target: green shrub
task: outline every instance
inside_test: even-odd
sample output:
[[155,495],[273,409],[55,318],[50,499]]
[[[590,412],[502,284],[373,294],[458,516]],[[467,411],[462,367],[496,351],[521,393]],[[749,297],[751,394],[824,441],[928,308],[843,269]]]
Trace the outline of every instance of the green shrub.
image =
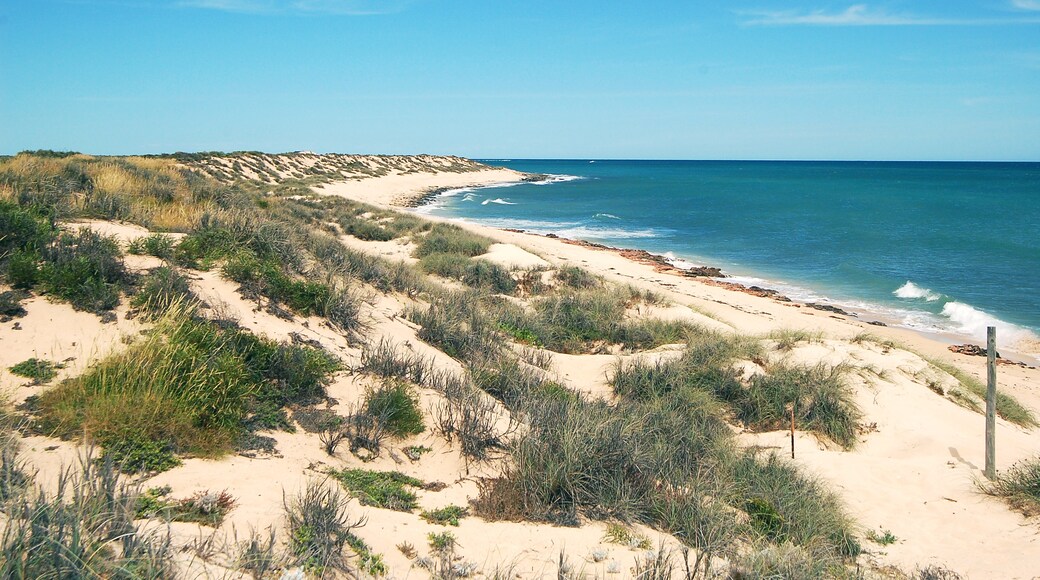
[[54,229],[48,221],[30,209],[20,207],[16,204],[6,200],[0,199],[0,243],[0,265],[4,262],[7,257],[18,251],[34,252],[40,250],[55,236]]
[[139,255],[148,255],[158,257],[168,261],[175,257],[176,242],[172,237],[162,234],[150,234],[150,235],[138,238],[130,242],[128,249],[129,253]]
[[84,228],[75,233],[63,233],[50,245],[43,248],[39,276],[39,280],[44,291],[69,302],[77,309],[93,312],[110,310],[119,304],[120,292],[128,277],[120,253],[118,242],[112,237],[106,237]]
[[181,461],[175,457],[173,446],[167,441],[158,441],[150,439],[137,432],[128,429],[121,433],[108,434],[101,441],[104,447],[103,458],[112,461],[123,472],[132,474],[139,473],[157,473],[169,470],[180,465]]
[[386,229],[379,224],[367,219],[356,219],[346,223],[344,229],[345,233],[366,241],[389,241],[396,237],[393,232]]
[[432,253],[422,257],[419,264],[423,271],[449,278],[461,280],[465,276],[468,266],[472,260],[468,257],[464,255],[451,253]]
[[176,306],[159,319],[147,339],[132,345],[124,352],[109,357],[80,376],[64,382],[40,396],[41,428],[63,437],[81,436],[84,431],[108,450],[123,455],[186,453],[215,456],[230,450],[246,429],[249,416],[264,405],[280,406],[325,395],[324,386],[338,362],[322,350],[293,345],[280,345],[233,328],[224,328],[212,322],[191,317]]
[[153,269],[142,281],[138,291],[131,300],[131,306],[145,310],[151,317],[160,317],[172,308],[178,305],[183,305],[190,313],[199,302],[197,297],[191,289],[189,281],[173,268],[166,266]]
[[14,288],[27,290],[31,289],[40,282],[40,266],[41,258],[37,250],[28,250],[18,249],[11,253],[6,262],[6,274],[7,280]]
[[573,266],[564,266],[558,269],[555,275],[556,280],[566,286],[575,289],[587,289],[599,287],[602,283],[601,279],[579,267]]
[[382,508],[408,512],[417,508],[416,494],[406,488],[421,488],[425,485],[422,481],[395,471],[391,472],[370,471],[358,469],[347,469],[340,471],[333,471],[329,474],[345,486],[362,504]]
[[419,241],[415,254],[419,258],[437,253],[458,254],[469,257],[480,255],[486,253],[492,242],[491,238],[472,233],[453,224],[434,224],[429,232]]
[[421,513],[421,517],[428,522],[441,525],[459,526],[459,520],[469,514],[468,508],[455,505],[451,505],[435,510],[425,510]]
[[510,294],[516,289],[517,284],[508,270],[497,264],[483,260],[474,260],[465,267],[462,280],[465,284],[475,288],[484,288],[496,293]]
[[30,358],[15,365],[9,368],[10,372],[16,375],[32,379],[34,384],[41,384],[49,381],[58,375],[57,371],[64,366],[44,359]]
[[422,412],[419,403],[419,399],[410,385],[399,381],[386,382],[379,388],[368,393],[365,399],[365,409],[368,414],[378,419],[389,433],[398,437],[404,437],[421,433],[425,430]]

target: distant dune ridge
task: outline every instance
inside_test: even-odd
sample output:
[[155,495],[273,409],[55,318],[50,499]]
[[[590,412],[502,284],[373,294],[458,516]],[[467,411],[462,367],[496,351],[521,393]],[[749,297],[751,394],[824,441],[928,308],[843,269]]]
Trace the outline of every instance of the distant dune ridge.
[[222,182],[229,183],[238,180],[255,180],[271,184],[290,179],[309,179],[326,182],[348,179],[360,179],[397,174],[410,174],[463,173],[489,169],[486,165],[464,158],[453,156],[421,155],[366,155],[344,154],[318,154],[310,152],[298,152],[279,154],[270,154],[258,152],[241,152],[223,155],[183,156],[182,161],[184,165]]
[[[110,157],[42,151],[0,159],[0,386],[10,398],[0,439],[1,577],[485,578],[1032,578],[1037,573],[1040,371],[1025,364],[1001,366],[997,434],[998,484],[982,483],[984,357],[959,354],[919,334],[728,287],[666,269],[640,255],[545,236],[430,219],[404,209],[439,191],[531,179],[525,174],[450,156],[386,156],[252,152]],[[57,487],[69,466],[79,493]]]

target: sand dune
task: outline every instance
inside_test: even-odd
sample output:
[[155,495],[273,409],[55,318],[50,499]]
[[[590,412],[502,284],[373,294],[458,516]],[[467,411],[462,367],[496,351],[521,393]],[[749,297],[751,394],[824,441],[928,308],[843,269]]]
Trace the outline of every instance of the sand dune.
[[[466,224],[462,227],[495,240],[487,253],[475,256],[509,269],[556,268],[573,264],[607,280],[658,293],[668,304],[642,304],[625,316],[690,321],[723,333],[763,337],[780,330],[808,330],[811,336],[784,350],[770,341],[767,360],[810,364],[848,364],[855,398],[864,415],[855,450],[846,451],[809,433],[798,431],[795,463],[828,484],[839,495],[863,531],[890,532],[898,539],[888,547],[866,541],[858,563],[877,576],[936,563],[972,578],[1035,578],[1040,571],[1040,522],[1017,513],[999,500],[980,494],[975,486],[983,461],[983,416],[933,391],[954,388],[957,381],[932,367],[925,358],[941,359],[976,377],[984,377],[984,358],[950,354],[943,343],[910,331],[868,325],[857,319],[733,291],[655,269],[622,256],[550,238]],[[328,469],[392,470],[442,485],[416,491],[420,510],[463,504],[479,496],[480,478],[493,477],[503,468],[501,462],[468,462],[457,441],[449,441],[433,429],[393,441],[386,453],[368,461],[341,448],[332,456],[323,451],[317,434],[298,427],[295,432],[271,431],[277,452],[227,456],[219,459],[186,458],[182,465],[144,480],[144,487],[170,486],[178,498],[204,491],[228,490],[238,503],[218,530],[184,522],[172,526],[174,546],[191,546],[201,535],[218,534],[228,543],[231,532],[272,529],[287,544],[282,502],[312,481],[326,481]],[[375,385],[374,379],[350,371],[360,365],[363,348],[385,341],[445,372],[462,373],[462,363],[419,338],[419,326],[404,315],[420,303],[405,294],[364,289],[361,338],[339,331],[319,316],[280,316],[262,308],[216,271],[186,270],[192,289],[214,310],[252,332],[278,340],[312,340],[344,360],[346,371],[336,374],[322,408],[344,416]],[[645,549],[606,542],[607,522],[582,520],[579,527],[560,527],[546,523],[487,521],[469,516],[450,529],[460,543],[461,564],[471,563],[474,574],[535,578],[557,575],[562,551],[575,569],[594,577],[632,577]],[[115,311],[116,321],[102,323],[98,317],[37,296],[24,303],[28,315],[0,326],[0,384],[17,404],[42,391],[6,370],[31,356],[66,362],[58,378],[74,376],[135,340],[150,323],[128,318],[126,306]],[[367,170],[314,187],[323,196],[338,196],[390,208],[409,204],[430,191],[519,180],[523,175],[507,170],[480,168],[463,172],[429,169],[410,173],[364,158],[348,160]],[[366,506],[353,499],[350,513],[368,520],[357,532],[383,558],[392,578],[426,577],[400,546],[407,544],[426,555],[429,534],[450,530],[421,520],[417,514]],[[553,354],[545,373],[569,388],[593,398],[613,399],[609,378],[616,365],[632,360],[671,360],[681,356],[683,345],[674,343],[641,353]],[[1000,419],[997,429],[998,469],[1040,454],[1038,433]],[[53,474],[76,458],[77,444],[36,436],[23,440],[24,456],[44,474]],[[1019,366],[1000,367],[1000,387],[1040,415],[1040,370]],[[415,264],[412,242],[370,241],[339,235],[345,246],[402,263]],[[182,571],[189,576],[228,573],[236,566],[231,558],[209,560],[180,556]],[[739,434],[741,444],[787,452],[790,444],[787,431]],[[317,162],[305,155],[280,168],[270,159],[250,159],[255,168],[268,167],[271,180],[297,174]],[[135,226],[95,221],[80,224],[128,242],[149,232]],[[419,397],[429,425],[444,395],[422,388]],[[636,524],[633,529],[654,544],[678,545],[676,538]],[[407,456],[410,445],[430,449],[415,461]],[[128,260],[142,273],[157,262]],[[217,160],[207,165],[230,171],[232,162]]]

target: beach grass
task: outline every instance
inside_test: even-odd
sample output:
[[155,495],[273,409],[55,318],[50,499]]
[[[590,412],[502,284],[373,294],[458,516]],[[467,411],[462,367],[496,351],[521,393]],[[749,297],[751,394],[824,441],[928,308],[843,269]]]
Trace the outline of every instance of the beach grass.
[[292,403],[311,401],[324,396],[324,387],[330,374],[338,368],[338,362],[325,352],[308,347],[279,344],[190,315],[181,307],[171,307],[156,323],[149,336],[125,350],[102,361],[80,376],[65,381],[39,396],[39,430],[63,437],[75,437],[87,433],[129,471],[158,471],[175,465],[174,454],[216,456],[230,451],[236,438],[247,430],[247,421],[262,427],[256,416]]
[[987,494],[1004,499],[1010,506],[1028,516],[1034,516],[1040,514],[1040,457],[1034,457],[1017,463],[1005,470],[997,474],[997,478],[991,482],[979,483],[979,487]]

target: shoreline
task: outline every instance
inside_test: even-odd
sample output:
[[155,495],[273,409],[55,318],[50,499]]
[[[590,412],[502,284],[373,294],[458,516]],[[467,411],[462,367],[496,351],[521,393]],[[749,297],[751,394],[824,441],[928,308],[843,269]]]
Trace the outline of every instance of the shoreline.
[[[985,342],[964,333],[944,329],[928,330],[902,324],[900,320],[873,309],[852,307],[840,304],[791,298],[776,288],[725,280],[734,277],[718,267],[705,264],[691,264],[690,268],[677,267],[674,262],[686,259],[676,259],[644,249],[615,246],[584,240],[564,237],[553,233],[544,233],[521,229],[490,226],[459,217],[418,212],[427,218],[442,219],[494,230],[553,240],[595,251],[611,252],[637,264],[649,265],[657,272],[695,280],[700,283],[782,303],[789,303],[807,307],[831,316],[841,316],[876,327],[886,327],[904,330],[947,348],[951,353],[968,355],[974,347],[981,347],[985,357]],[[392,200],[389,207],[415,212],[421,208],[432,206],[443,194],[470,189],[489,189],[512,183],[538,180],[546,176],[535,174],[524,174],[524,178],[513,181],[477,184],[453,187],[435,187]],[[1040,365],[1040,354],[1019,351],[1007,346],[997,349],[1012,354],[1012,358],[997,357],[1002,365],[1010,364],[1032,369]]]

